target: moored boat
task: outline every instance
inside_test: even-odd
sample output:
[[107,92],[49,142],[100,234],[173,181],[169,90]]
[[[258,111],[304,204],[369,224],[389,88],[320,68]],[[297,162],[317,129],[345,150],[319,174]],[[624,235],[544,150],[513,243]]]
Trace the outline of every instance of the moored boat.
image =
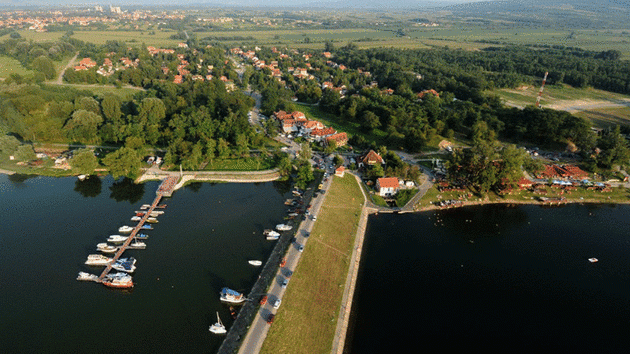
[[144,249],[146,248],[146,244],[144,242],[135,241],[133,242],[132,242],[128,245],[128,249]]
[[118,230],[119,232],[124,233],[130,233],[134,228],[130,226],[124,225],[126,226],[121,226]]
[[100,254],[92,254],[90,255],[89,255],[85,263],[86,265],[99,266],[104,266],[109,264],[113,259]]
[[260,266],[262,265],[262,261],[258,260],[250,260],[247,262],[251,265],[256,266]]
[[125,242],[128,238],[128,236],[114,235],[110,235],[107,240],[108,242],[117,243],[121,243]]
[[117,260],[112,264],[112,268],[119,271],[127,273],[131,273],[135,271],[136,267],[135,265],[136,261],[133,257],[128,257],[130,258],[121,258]]
[[151,230],[154,228],[150,225],[143,225],[142,224],[141,229],[147,230]]
[[598,262],[598,259],[596,258],[589,258],[589,260],[588,258],[589,262],[594,263]]
[[84,272],[79,272],[77,279],[77,280],[82,281],[94,281],[98,280],[98,276],[96,275]]
[[138,239],[147,239],[149,236],[148,235],[143,233],[138,233],[140,234],[136,234],[135,238]]
[[245,296],[242,294],[234,290],[225,287],[221,290],[220,295],[220,300],[225,302],[234,303],[241,303],[245,300]]
[[292,226],[285,224],[279,224],[275,226],[278,231],[288,231],[292,229]]
[[227,332],[225,327],[222,323],[219,316],[218,311],[217,314],[217,323],[216,323],[211,326],[210,325],[209,331],[216,334],[224,334]]
[[131,276],[125,273],[119,273],[109,274],[101,281],[106,286],[116,288],[133,288],[133,281]]
[[273,230],[268,229],[263,232],[263,233],[266,237],[267,240],[276,240],[279,238],[280,234],[277,232]]
[[80,181],[84,181],[88,176],[89,175],[81,174],[77,176]]
[[97,250],[104,253],[115,253],[118,249],[118,247],[110,245],[107,243],[100,243],[98,244],[97,245]]
[[158,223],[158,220],[154,217],[150,217],[148,218],[147,218],[146,222],[151,223]]
[[149,204],[143,204],[140,208],[141,210],[145,210],[150,208],[152,206]]
[[138,215],[134,216],[131,218],[131,221],[139,221],[143,218],[140,216],[136,216]]

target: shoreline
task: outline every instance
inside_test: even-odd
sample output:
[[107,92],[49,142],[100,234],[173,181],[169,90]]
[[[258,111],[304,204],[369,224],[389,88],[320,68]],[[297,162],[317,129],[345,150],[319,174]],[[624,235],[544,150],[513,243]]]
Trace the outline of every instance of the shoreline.
[[455,206],[443,207],[432,205],[416,209],[414,208],[413,212],[420,212],[436,210],[440,210],[455,209],[483,205],[499,204],[518,205],[528,205],[551,206],[559,206],[569,204],[620,204],[618,205],[630,204],[630,200],[626,201],[621,201],[612,199],[608,201],[605,201],[597,199],[592,199],[582,199],[578,200],[572,199],[566,199],[560,202],[553,202],[547,203],[536,200],[505,200],[483,201],[462,201],[460,205]]

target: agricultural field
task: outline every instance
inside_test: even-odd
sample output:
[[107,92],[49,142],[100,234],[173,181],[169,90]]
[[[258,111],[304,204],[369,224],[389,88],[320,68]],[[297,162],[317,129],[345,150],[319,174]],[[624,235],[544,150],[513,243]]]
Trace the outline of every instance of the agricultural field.
[[23,67],[21,63],[17,60],[9,57],[4,56],[0,56],[0,78],[4,79],[8,78],[10,74],[15,73],[25,77],[33,75],[33,71],[30,70]]
[[[540,103],[543,108],[548,108],[567,111],[591,120],[595,126],[603,127],[630,122],[630,96],[590,88],[584,89],[579,89],[568,86],[549,85],[545,86]],[[531,86],[523,86],[516,89],[498,89],[491,92],[500,96],[507,105],[519,107],[524,107],[528,105],[534,105],[539,91],[539,87]]]
[[358,223],[364,199],[360,188],[353,175],[347,173],[343,178],[333,177],[333,182],[294,274],[284,296],[281,307],[262,347],[261,353],[285,354],[309,353],[329,353],[331,349],[336,327]]
[[181,40],[168,38],[177,32],[171,31],[155,31],[153,35],[151,31],[123,30],[120,31],[74,31],[72,38],[95,44],[104,44],[110,40],[114,40],[121,41],[133,46],[145,44],[147,46],[154,46],[160,48],[175,48]]

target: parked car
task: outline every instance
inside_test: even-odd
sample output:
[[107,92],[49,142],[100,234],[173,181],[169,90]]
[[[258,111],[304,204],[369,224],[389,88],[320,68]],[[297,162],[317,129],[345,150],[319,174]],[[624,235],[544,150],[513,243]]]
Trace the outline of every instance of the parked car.
[[297,246],[299,252],[303,252],[304,248],[304,246],[300,244],[299,246],[298,244],[298,248]]
[[273,306],[276,310],[277,309],[280,307],[281,303],[281,299],[278,299],[274,302]]
[[284,288],[286,288],[288,284],[288,279],[283,279],[281,283],[281,287]]
[[267,322],[268,324],[272,324],[275,318],[275,314],[269,314],[268,319],[267,317]]
[[261,298],[260,303],[260,305],[265,305],[267,303],[268,297],[269,296],[265,295]]

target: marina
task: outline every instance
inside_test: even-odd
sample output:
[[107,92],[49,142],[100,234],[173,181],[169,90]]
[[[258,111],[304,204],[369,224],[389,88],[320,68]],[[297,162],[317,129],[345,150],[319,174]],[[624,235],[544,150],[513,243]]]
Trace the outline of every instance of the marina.
[[[133,273],[136,269],[136,259],[132,257],[128,258],[120,258],[126,249],[146,249],[146,243],[137,241],[137,238],[146,239],[147,235],[137,233],[141,230],[150,230],[153,228],[149,225],[145,225],[145,222],[158,223],[156,217],[150,215],[160,215],[164,212],[154,214],[154,209],[158,207],[163,208],[167,206],[158,204],[164,195],[170,196],[179,178],[172,175],[161,182],[156,196],[152,204],[145,204],[140,207],[145,212],[136,212],[135,216],[130,219],[139,222],[135,227],[127,226],[120,227],[118,231],[122,233],[130,233],[130,236],[110,235],[107,241],[113,243],[123,243],[118,247],[112,246],[106,243],[99,243],[96,248],[103,253],[116,253],[111,259],[101,254],[90,255],[84,264],[96,266],[106,266],[100,276],[80,272],[77,280],[86,281],[94,281],[113,288],[133,288],[133,282],[132,277],[127,273]],[[119,273],[109,274],[112,269],[119,271]]]

